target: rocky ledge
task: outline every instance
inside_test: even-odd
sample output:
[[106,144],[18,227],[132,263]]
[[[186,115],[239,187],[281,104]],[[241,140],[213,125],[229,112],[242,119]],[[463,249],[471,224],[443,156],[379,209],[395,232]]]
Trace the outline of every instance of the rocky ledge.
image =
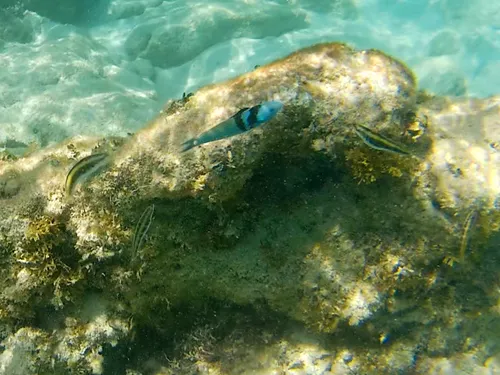
[[[1,266],[0,324],[4,350],[0,357],[0,374],[14,374],[118,373],[140,374],[221,373],[345,373],[379,374],[412,371],[429,374],[443,366],[473,366],[488,372],[497,365],[497,338],[499,287],[496,251],[500,218],[495,207],[499,191],[499,99],[472,100],[436,97],[417,90],[414,76],[404,64],[377,50],[357,51],[342,43],[315,45],[229,81],[204,88],[181,99],[168,102],[157,118],[129,138],[77,138],[17,158],[5,152],[0,163],[0,236]],[[285,107],[273,120],[247,133],[180,152],[181,144],[239,111],[268,100],[280,100]],[[86,156],[103,152],[110,157],[108,168],[77,186],[71,196],[65,196],[65,180],[72,165]],[[387,141],[404,151],[387,153]]]

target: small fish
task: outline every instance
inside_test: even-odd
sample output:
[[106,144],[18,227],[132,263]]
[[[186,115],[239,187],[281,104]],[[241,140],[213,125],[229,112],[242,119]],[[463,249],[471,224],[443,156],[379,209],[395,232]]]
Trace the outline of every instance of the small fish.
[[478,216],[478,213],[476,209],[472,209],[468,214],[465,220],[463,228],[459,253],[459,262],[463,262],[465,258],[465,252],[467,248],[469,241],[471,228],[474,226]]
[[354,128],[357,134],[363,141],[366,144],[370,147],[379,150],[398,154],[403,155],[410,155],[410,153],[397,144],[391,140],[376,133],[366,127],[362,125],[355,125]]
[[132,244],[132,257],[135,258],[135,257],[142,246],[153,219],[154,211],[155,206],[152,204],[145,209],[141,215],[137,223],[135,228],[134,233]]
[[182,144],[181,152],[185,152],[192,148],[202,144],[226,138],[246,132],[270,120],[282,109],[283,105],[280,101],[268,101],[250,108],[244,108],[239,111],[228,119],[222,122],[198,136],[199,137],[192,138]]
[[84,182],[97,175],[109,166],[111,160],[108,153],[95,153],[79,160],[69,171],[66,177],[65,184],[65,188],[66,196],[70,197],[74,189],[77,184]]

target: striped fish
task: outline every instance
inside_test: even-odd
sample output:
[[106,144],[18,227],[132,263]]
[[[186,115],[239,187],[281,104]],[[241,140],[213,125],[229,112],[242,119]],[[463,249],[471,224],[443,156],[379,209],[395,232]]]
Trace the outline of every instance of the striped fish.
[[134,232],[132,243],[132,257],[135,258],[135,257],[142,246],[153,219],[154,211],[155,206],[152,204],[146,208],[141,215],[136,225]]
[[478,212],[475,208],[468,213],[468,214],[465,220],[462,233],[460,246],[459,253],[459,261],[463,262],[465,258],[465,252],[468,246],[471,231],[475,224],[478,217]]
[[244,108],[239,111],[228,119],[220,123],[214,127],[196,137],[190,139],[182,144],[181,148],[181,152],[187,151],[196,146],[206,143],[226,138],[246,132],[272,119],[282,109],[283,105],[280,101],[268,101],[250,108]]
[[354,128],[358,136],[362,139],[365,144],[374,149],[403,155],[410,155],[410,153],[397,144],[391,140],[378,134],[374,132],[368,128],[362,125],[354,125]]
[[68,198],[72,193],[77,184],[79,184],[88,180],[100,173],[110,165],[111,159],[109,153],[96,153],[80,159],[77,163],[75,163],[67,174],[65,182],[65,191]]

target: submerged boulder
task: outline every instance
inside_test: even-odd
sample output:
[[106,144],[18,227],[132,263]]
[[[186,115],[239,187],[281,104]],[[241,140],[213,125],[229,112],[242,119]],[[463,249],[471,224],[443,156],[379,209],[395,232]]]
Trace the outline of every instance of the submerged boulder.
[[[0,161],[0,236],[4,262],[0,314],[6,335],[21,324],[50,332],[60,341],[68,329],[65,320],[71,317],[73,330],[92,320],[81,315],[91,290],[105,308],[106,322],[115,321],[115,333],[103,334],[103,345],[113,339],[129,343],[141,342],[149,333],[170,337],[189,326],[207,306],[247,308],[264,320],[269,317],[303,324],[317,334],[328,333],[343,339],[326,345],[339,353],[357,353],[377,360],[357,359],[356,369],[371,374],[376,360],[385,372],[408,371],[422,346],[432,345],[432,355],[446,355],[446,347],[430,343],[437,338],[456,346],[466,338],[448,334],[459,324],[466,324],[486,341],[495,339],[463,312],[473,308],[496,320],[488,302],[496,284],[482,263],[488,248],[492,246],[500,218],[494,211],[496,164],[495,149],[484,142],[495,142],[495,100],[474,101],[477,110],[466,123],[480,122],[487,137],[465,132],[457,139],[462,122],[447,122],[446,111],[466,111],[459,100],[433,98],[417,92],[413,74],[401,63],[377,50],[358,51],[337,42],[307,48],[232,80],[203,88],[194,94],[167,103],[159,116],[130,138],[76,138],[15,160]],[[245,134],[199,146],[182,154],[179,145],[243,109],[268,100],[280,100],[285,108],[273,120]],[[110,168],[75,189],[73,196],[65,198],[64,181],[72,164],[95,151],[110,154]],[[389,141],[408,151],[409,155],[388,152],[368,146]],[[38,318],[48,310],[61,316],[55,327]],[[474,285],[475,301],[468,299],[465,291],[478,276],[490,283]],[[461,230],[473,202],[482,202],[473,220]],[[467,175],[459,180],[450,175],[449,158]],[[381,346],[392,339],[407,355],[396,358],[396,351]],[[86,371],[103,368],[99,362],[80,361],[78,366]],[[360,124],[372,132],[362,140],[356,132]],[[348,338],[354,336],[375,344],[372,349]],[[462,255],[464,241],[479,250]],[[152,348],[146,345],[136,357],[144,359]],[[65,356],[58,356],[59,366],[69,363]],[[107,350],[95,360],[105,362]],[[444,141],[457,136],[455,146]],[[477,239],[479,229],[489,236]],[[161,338],[154,347],[166,345]]]

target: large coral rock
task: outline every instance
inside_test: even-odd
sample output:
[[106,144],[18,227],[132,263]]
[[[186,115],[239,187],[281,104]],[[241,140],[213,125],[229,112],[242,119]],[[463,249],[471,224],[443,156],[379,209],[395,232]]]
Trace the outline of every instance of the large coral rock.
[[[128,139],[104,139],[78,138],[13,161],[0,162],[1,211],[0,222],[1,247],[8,266],[3,269],[0,316],[5,327],[20,321],[34,324],[41,311],[60,309],[63,316],[70,305],[83,305],[89,288],[101,297],[120,321],[131,316],[137,326],[164,333],[190,319],[181,312],[202,310],[211,300],[226,305],[251,306],[255,311],[295,320],[321,333],[339,332],[347,338],[355,334],[377,345],[386,343],[392,336],[401,350],[374,349],[375,361],[355,364],[367,373],[378,360],[389,373],[408,370],[421,347],[428,344],[434,355],[444,355],[447,341],[458,348],[462,338],[450,333],[470,318],[463,312],[472,307],[494,319],[495,314],[481,303],[487,282],[495,284],[489,272],[482,268],[478,250],[469,260],[475,271],[458,275],[442,258],[456,259],[461,240],[473,238],[474,226],[465,236],[460,230],[471,201],[492,201],[496,195],[494,183],[469,191],[466,182],[457,183],[444,167],[447,131],[455,134],[443,111],[457,109],[461,104],[439,105],[439,100],[417,95],[414,78],[403,64],[376,50],[357,51],[345,45],[333,43],[310,47],[227,82],[206,87],[190,96],[168,103],[156,119]],[[268,100],[281,100],[285,108],[274,120],[246,134],[200,146],[182,154],[179,150],[183,141],[214,126],[238,110]],[[71,199],[64,199],[64,179],[72,163],[96,149],[110,151],[113,161],[111,168],[77,189]],[[484,139],[472,139],[469,133],[462,134],[472,148],[449,148],[466,173],[476,172],[476,180],[496,175],[496,159],[484,156]],[[412,153],[406,157],[374,150],[363,143],[352,129],[360,123],[402,144]],[[134,230],[145,208],[154,206],[154,215],[139,248],[132,246]],[[482,121],[485,132],[495,128],[494,109],[483,102],[477,102],[478,114],[469,121]],[[478,209],[481,227],[491,233],[500,221],[488,205]],[[473,286],[478,299],[473,303],[467,297],[469,278],[478,276],[485,284]],[[491,164],[485,169],[468,167],[467,161],[482,154]],[[464,197],[446,206],[436,203],[437,197]],[[344,342],[341,350],[355,350],[355,344]],[[482,325],[467,322],[471,333]],[[485,138],[493,142],[494,134]]]
[[431,195],[431,199],[437,201],[442,208],[458,210],[474,206],[488,210],[493,210],[497,208],[500,189],[500,103],[498,96],[486,99],[473,99],[465,98],[454,100],[442,98],[437,98],[423,104],[420,110],[421,115],[430,119],[428,126],[433,140],[433,146],[428,155],[430,173],[426,175],[433,178],[424,182],[431,188],[427,190]]

